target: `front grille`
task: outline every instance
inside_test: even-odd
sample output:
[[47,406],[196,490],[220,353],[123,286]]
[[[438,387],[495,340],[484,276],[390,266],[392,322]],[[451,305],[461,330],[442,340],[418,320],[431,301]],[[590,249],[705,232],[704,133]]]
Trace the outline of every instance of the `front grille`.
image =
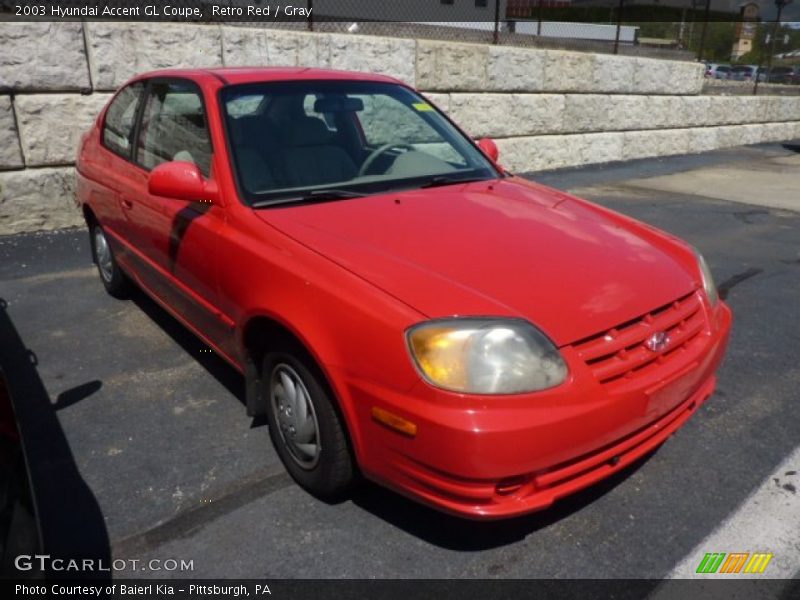
[[[586,339],[580,341],[572,345],[579,357],[585,362],[599,382],[606,384],[620,380],[630,379],[665,364],[675,353],[686,349],[705,329],[705,319],[699,294],[693,292],[669,304],[648,313],[638,318]],[[661,331],[669,334],[670,342],[664,350],[655,352],[646,347],[645,343],[651,334]]]

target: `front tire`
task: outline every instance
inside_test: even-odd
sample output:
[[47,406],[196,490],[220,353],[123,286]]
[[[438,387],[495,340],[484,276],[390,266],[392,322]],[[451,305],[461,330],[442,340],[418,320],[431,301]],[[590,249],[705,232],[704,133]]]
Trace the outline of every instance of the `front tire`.
[[268,353],[264,358],[261,372],[264,397],[267,405],[267,419],[271,438],[277,452],[287,470],[296,482],[313,495],[326,500],[340,499],[351,487],[355,479],[356,470],[345,431],[340,417],[318,369],[301,351]]
[[130,281],[118,264],[102,226],[98,223],[93,223],[90,227],[90,233],[91,247],[93,260],[97,267],[100,278],[107,292],[112,296],[118,298],[126,298],[130,291]]

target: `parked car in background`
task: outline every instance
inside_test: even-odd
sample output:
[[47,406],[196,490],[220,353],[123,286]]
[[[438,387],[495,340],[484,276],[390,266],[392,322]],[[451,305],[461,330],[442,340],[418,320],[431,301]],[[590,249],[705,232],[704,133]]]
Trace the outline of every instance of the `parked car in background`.
[[771,72],[769,74],[768,80],[770,83],[785,84],[792,84],[796,85],[800,84],[800,66],[777,66],[772,68]]
[[738,65],[731,68],[728,79],[738,81],[754,81],[759,68],[757,65]]
[[705,77],[709,78],[718,79],[727,79],[730,71],[730,65],[725,65],[712,63],[708,63],[706,70]]
[[[473,141],[436,107],[408,85],[386,76],[304,68],[162,70],[142,75],[123,86],[82,139],[77,162],[77,191],[102,285],[114,296],[134,282],[244,375],[248,412],[266,418],[275,448],[289,473],[302,487],[323,498],[339,498],[361,474],[443,510],[473,518],[503,518],[546,508],[559,498],[602,480],[651,452],[688,420],[712,394],[733,316],[716,291],[709,268],[697,250],[682,240],[602,207],[514,175],[499,167],[497,146],[492,140]],[[97,330],[113,344],[113,328]]]
[[715,63],[706,63],[706,77],[709,79],[717,79],[717,71],[722,65]]

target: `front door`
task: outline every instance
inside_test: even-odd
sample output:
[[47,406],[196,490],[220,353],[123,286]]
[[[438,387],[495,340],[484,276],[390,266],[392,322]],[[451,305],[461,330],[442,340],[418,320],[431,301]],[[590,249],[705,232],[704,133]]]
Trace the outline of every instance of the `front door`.
[[231,332],[231,323],[218,309],[217,275],[218,263],[216,252],[220,232],[225,225],[225,209],[220,205],[166,198],[149,194],[147,183],[150,171],[160,164],[175,160],[194,162],[206,178],[212,178],[212,148],[201,90],[192,82],[180,79],[156,80],[149,81],[135,144],[134,160],[139,170],[139,178],[130,198],[125,199],[132,207],[134,244],[138,252],[139,272],[143,283],[181,318],[218,347]]

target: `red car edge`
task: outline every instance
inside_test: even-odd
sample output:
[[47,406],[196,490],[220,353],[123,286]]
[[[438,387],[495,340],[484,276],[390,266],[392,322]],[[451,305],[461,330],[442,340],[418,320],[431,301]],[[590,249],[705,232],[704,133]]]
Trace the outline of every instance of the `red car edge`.
[[710,397],[728,340],[732,312],[718,297],[707,265],[696,250],[677,238],[612,211],[508,173],[497,164],[497,148],[490,139],[475,143],[423,96],[397,80],[381,76],[312,69],[229,68],[159,71],[135,77],[118,91],[81,141],[77,164],[77,200],[86,219],[101,280],[111,295],[124,296],[132,283],[141,288],[246,377],[248,415],[265,415],[276,451],[297,483],[323,499],[345,495],[359,474],[441,510],[472,519],[505,518],[539,510],[624,468],[665,441]]

